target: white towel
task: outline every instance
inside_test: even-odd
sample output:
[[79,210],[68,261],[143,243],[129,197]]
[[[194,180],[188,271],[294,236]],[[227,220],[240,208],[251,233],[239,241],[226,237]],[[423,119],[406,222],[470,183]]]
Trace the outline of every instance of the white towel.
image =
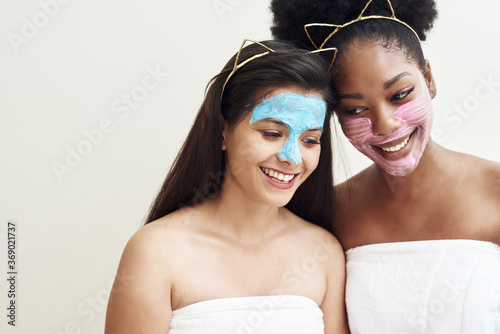
[[197,333],[210,334],[275,334],[279,333],[294,334],[324,334],[323,313],[314,300],[305,297],[292,295],[279,295],[275,296],[266,296],[223,298],[195,303],[173,311],[171,319],[169,334],[193,334]]
[[423,241],[388,243],[368,245],[351,249],[346,252],[347,265],[346,301],[349,323],[352,334],[406,334],[410,333],[443,334],[500,334],[500,247],[494,243],[472,240],[430,240]]

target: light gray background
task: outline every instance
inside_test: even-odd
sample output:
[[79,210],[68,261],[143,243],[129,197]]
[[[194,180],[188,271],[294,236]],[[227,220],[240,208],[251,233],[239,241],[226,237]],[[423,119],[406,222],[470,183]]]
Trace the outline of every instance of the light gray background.
[[[0,314],[2,333],[99,333],[103,331],[106,302],[123,247],[140,225],[190,127],[202,99],[206,84],[238,49],[243,38],[268,39],[271,20],[268,0],[202,0],[180,1],[136,0],[81,1],[75,0],[0,0],[0,268],[6,277],[6,230],[8,219],[18,223],[18,298],[17,328],[8,327],[5,306]],[[500,2],[493,0],[464,1],[439,0],[439,17],[424,49],[431,63],[439,92],[435,100],[435,128],[441,132],[434,140],[449,148],[499,161],[500,87],[500,50],[497,25]],[[335,171],[338,182],[367,166],[370,162],[351,147],[339,134],[346,158],[339,160],[340,152],[335,152],[336,162],[343,161]],[[80,149],[87,154],[79,161],[72,159],[73,168],[58,177],[53,164],[67,165],[68,152]],[[0,279],[0,305],[7,305],[7,281]],[[130,108],[120,100],[127,94],[131,97]],[[156,82],[148,77],[150,71],[160,72]],[[94,133],[94,144],[88,142],[84,133]],[[99,126],[107,131],[101,138],[95,133]]]

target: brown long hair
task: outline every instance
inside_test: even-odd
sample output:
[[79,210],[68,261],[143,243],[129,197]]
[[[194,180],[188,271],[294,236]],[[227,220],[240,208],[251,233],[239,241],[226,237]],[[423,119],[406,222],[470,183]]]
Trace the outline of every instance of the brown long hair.
[[[289,42],[273,41],[261,42],[275,51],[251,61],[236,71],[228,81],[221,101],[222,87],[233,67],[236,55],[226,64],[223,70],[210,81],[204,99],[189,133],[150,209],[146,224],[162,217],[186,205],[194,205],[215,197],[219,194],[223,182],[226,163],[225,155],[222,149],[222,135],[225,121],[228,126],[233,126],[253,110],[256,105],[261,102],[266,93],[272,90],[291,86],[300,87],[306,91],[321,92],[327,104],[327,110],[321,144],[320,158],[317,168],[297,190],[286,208],[304,219],[331,231],[334,213],[334,203],[331,134],[330,122],[334,105],[334,96],[331,90],[327,64],[322,57],[316,54],[308,54],[306,50],[299,49]],[[239,57],[239,63],[266,50],[256,43],[243,48]]]

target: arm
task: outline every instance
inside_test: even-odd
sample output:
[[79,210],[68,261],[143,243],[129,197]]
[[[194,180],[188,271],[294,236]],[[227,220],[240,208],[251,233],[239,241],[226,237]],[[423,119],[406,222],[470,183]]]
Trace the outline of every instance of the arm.
[[326,292],[321,307],[324,315],[325,329],[325,334],[349,334],[346,310],[345,305],[345,256],[342,248],[338,241],[332,235],[328,241],[328,250],[329,256],[326,262],[327,282]]
[[113,287],[109,299],[106,317],[105,334],[146,334],[167,333],[169,329],[171,310],[170,294],[172,285],[170,272],[166,258],[158,232],[155,232],[155,227],[151,224],[143,227],[133,236],[127,244],[123,253]]

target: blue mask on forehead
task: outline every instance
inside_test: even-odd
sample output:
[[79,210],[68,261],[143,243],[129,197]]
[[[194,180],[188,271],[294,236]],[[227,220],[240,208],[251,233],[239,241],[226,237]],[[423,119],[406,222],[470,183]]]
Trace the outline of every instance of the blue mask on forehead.
[[254,108],[250,124],[252,124],[260,120],[272,118],[279,120],[288,126],[289,132],[287,140],[277,156],[282,159],[287,159],[291,161],[295,164],[302,162],[299,144],[299,138],[304,131],[308,129],[322,129],[325,120],[326,110],[326,104],[324,100],[315,96],[308,96],[292,93],[283,93],[270,98],[271,99],[264,99],[262,103]]

